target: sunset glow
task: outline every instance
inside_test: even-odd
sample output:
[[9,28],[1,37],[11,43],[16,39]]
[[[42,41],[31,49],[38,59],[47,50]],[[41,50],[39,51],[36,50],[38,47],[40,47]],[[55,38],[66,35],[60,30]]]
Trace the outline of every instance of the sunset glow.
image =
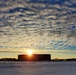
[[33,54],[32,50],[28,50],[27,54],[30,56]]

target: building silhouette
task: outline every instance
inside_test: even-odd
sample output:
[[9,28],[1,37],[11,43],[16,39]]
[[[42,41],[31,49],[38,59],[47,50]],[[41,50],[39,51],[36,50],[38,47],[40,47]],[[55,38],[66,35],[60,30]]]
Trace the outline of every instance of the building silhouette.
[[51,59],[51,55],[49,54],[33,54],[30,56],[27,54],[20,54],[22,55],[18,55],[18,61],[50,61]]

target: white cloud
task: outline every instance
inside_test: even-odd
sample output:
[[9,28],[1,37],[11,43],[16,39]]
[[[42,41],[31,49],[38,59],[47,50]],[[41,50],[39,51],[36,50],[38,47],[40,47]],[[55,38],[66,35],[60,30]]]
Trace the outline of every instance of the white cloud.
[[[66,3],[66,0],[62,6],[58,4],[51,5],[46,3],[45,4],[41,3],[36,3],[36,4],[32,2],[31,4],[28,0],[26,1],[19,0],[19,1],[16,0],[16,2],[13,2],[11,7],[10,5],[9,7],[9,2],[5,3],[7,6],[2,7],[1,6],[0,11],[2,15],[0,15],[0,18],[3,20],[0,20],[0,45],[5,46],[22,46],[26,47],[41,48],[46,48],[44,49],[48,48],[51,49],[55,48],[56,43],[57,45],[57,49],[60,48],[58,49],[65,47],[69,45],[74,46],[72,45],[76,46],[76,40],[75,42],[76,34],[76,27],[75,23],[76,24],[75,20],[76,18],[76,14],[72,12],[76,12],[75,10],[76,8],[74,7],[72,8],[67,5],[69,4],[74,5],[72,4],[71,3],[67,1]],[[12,11],[15,11],[11,13],[10,11],[12,8]],[[17,8],[19,9],[18,10],[14,10]],[[19,7],[23,7],[22,8],[18,8]],[[5,32],[6,31],[8,32]],[[63,42],[60,42],[61,41]]]

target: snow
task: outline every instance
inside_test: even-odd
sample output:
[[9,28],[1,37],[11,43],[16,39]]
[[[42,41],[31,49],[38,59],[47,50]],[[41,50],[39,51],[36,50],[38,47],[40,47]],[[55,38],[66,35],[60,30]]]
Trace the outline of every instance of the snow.
[[19,62],[20,61],[14,62],[5,62],[1,61],[0,64],[0,75],[76,75],[76,62],[21,62],[23,61]]

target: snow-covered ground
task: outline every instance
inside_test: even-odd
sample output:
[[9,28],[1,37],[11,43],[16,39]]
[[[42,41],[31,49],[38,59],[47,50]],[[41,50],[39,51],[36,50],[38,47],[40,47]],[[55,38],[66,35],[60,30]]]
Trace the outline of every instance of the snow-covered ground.
[[76,62],[2,62],[4,61],[0,62],[0,75],[76,75]]

